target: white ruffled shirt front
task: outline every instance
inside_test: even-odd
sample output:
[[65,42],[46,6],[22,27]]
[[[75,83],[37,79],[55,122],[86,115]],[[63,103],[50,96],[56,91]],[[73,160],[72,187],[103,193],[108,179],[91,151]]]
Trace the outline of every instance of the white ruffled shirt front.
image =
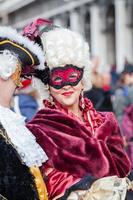
[[8,108],[1,106],[0,107],[0,121],[6,131],[9,138],[19,154],[22,160],[28,167],[35,166],[40,167],[48,158],[46,154],[37,142],[35,136],[26,128],[24,119],[25,118],[20,115],[17,114]]

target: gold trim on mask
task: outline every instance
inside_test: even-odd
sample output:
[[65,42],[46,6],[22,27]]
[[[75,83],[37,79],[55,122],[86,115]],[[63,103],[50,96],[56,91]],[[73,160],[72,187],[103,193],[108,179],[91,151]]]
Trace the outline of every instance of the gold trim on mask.
[[17,87],[21,87],[22,86],[21,79],[21,74],[22,68],[20,63],[18,63],[15,71],[11,76],[11,78]]
[[9,43],[14,46],[17,47],[22,50],[27,54],[28,54],[28,55],[30,58],[32,62],[32,67],[35,63],[34,64],[34,60],[33,56],[29,53],[30,52],[26,50],[26,49],[19,45],[14,43],[15,42],[12,42],[8,40],[3,40],[5,41],[0,41],[0,45],[3,44]]
[[37,189],[39,197],[39,200],[48,200],[47,191],[46,187],[44,182],[39,168],[37,167],[30,167],[30,171],[34,177],[35,178],[35,182]]

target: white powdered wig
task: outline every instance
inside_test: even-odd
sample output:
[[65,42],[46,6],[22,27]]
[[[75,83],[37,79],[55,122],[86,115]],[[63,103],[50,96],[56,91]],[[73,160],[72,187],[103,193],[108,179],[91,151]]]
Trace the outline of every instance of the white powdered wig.
[[38,104],[39,102],[39,107],[40,109],[44,107],[43,102],[44,99],[48,99],[50,94],[49,93],[49,86],[48,85],[44,85],[44,84],[40,79],[33,76],[32,79],[32,84],[33,88],[35,88],[38,92],[39,96],[39,100]]
[[50,69],[52,69],[55,67],[63,67],[66,65],[71,64],[80,68],[84,68],[84,72],[82,81],[83,81],[84,86],[84,90],[88,90],[91,89],[92,85],[91,80],[91,76],[92,66],[90,61],[89,46],[88,44],[81,35],[75,32],[65,28],[59,28],[43,33],[41,37],[43,45],[45,52],[45,59],[47,64]]
[[44,68],[44,54],[42,50],[39,45],[35,43],[32,41],[31,41],[27,38],[23,36],[20,35],[22,34],[17,33],[16,29],[10,28],[12,27],[0,26],[0,37],[4,38],[8,38],[10,40],[22,45],[26,48],[30,50],[32,52],[38,57],[40,63],[41,64],[35,67],[38,69],[43,70]]
[[7,80],[15,71],[17,67],[18,60],[16,56],[12,54],[11,53],[10,51],[6,50],[2,51],[4,52],[0,52],[0,77],[5,80]]

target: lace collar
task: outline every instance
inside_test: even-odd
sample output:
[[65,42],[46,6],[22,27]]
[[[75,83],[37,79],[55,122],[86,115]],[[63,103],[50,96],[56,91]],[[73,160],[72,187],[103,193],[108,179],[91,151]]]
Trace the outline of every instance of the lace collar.
[[45,162],[48,159],[45,153],[38,143],[37,144],[36,139],[30,131],[26,128],[24,120],[24,117],[15,113],[11,110],[9,108],[3,107],[0,104],[0,121],[2,125],[7,132],[7,134],[13,145],[14,145],[22,160],[28,167],[35,166],[40,167],[44,161]]

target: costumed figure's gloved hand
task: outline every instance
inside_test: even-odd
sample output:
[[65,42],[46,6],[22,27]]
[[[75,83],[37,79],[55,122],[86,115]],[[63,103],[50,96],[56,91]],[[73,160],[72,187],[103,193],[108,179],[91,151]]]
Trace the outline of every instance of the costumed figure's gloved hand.
[[130,181],[127,177],[123,178],[119,178],[116,176],[108,176],[110,177],[106,177],[96,180],[91,186],[88,190],[82,190],[72,191],[68,197],[67,196],[67,200],[124,200],[126,199],[126,195],[128,190],[133,190],[133,182]]

